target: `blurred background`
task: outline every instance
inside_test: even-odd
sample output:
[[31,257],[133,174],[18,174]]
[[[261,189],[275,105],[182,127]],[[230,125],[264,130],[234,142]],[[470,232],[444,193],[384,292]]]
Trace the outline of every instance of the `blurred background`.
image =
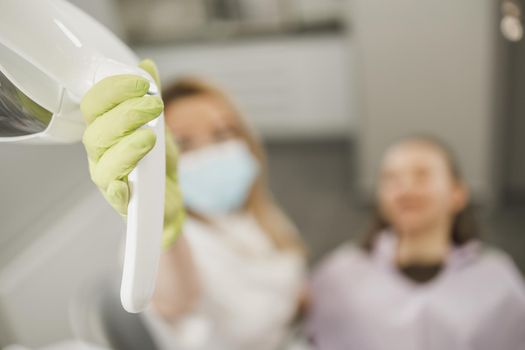
[[[475,0],[456,1],[376,0],[72,0],[122,38],[142,57],[150,57],[156,62],[165,85],[183,75],[199,76],[216,84],[231,95],[268,149],[272,191],[299,229],[309,248],[312,264],[343,241],[357,239],[367,227],[376,169],[385,146],[402,136],[418,133],[437,135],[454,149],[471,187],[485,239],[509,252],[525,273],[525,163],[522,154],[525,149],[525,42],[521,39],[521,1]],[[116,269],[123,226],[122,220],[106,204],[89,180],[84,151],[80,145],[35,147],[24,145],[1,145],[0,156],[0,347],[15,342],[34,347],[70,337],[84,325],[71,323],[72,313],[83,312],[74,305],[82,286],[107,271]]]

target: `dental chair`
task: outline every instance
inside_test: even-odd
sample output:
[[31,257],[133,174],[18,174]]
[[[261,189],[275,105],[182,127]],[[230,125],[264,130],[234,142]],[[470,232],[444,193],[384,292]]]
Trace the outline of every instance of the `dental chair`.
[[[121,272],[116,271],[102,278],[85,284],[70,304],[70,319],[75,337],[88,343],[114,350],[157,350],[160,348],[155,343],[140,314],[132,314],[125,311],[122,307],[120,300],[120,282]],[[292,329],[289,338],[283,344],[282,349],[297,350],[312,350],[303,331],[302,322],[298,322]]]
[[101,279],[86,284],[70,304],[70,319],[75,336],[87,342],[115,350],[157,350],[158,348],[144,324],[139,314],[132,314],[125,311],[122,307],[119,294],[120,286],[120,273],[115,272]]

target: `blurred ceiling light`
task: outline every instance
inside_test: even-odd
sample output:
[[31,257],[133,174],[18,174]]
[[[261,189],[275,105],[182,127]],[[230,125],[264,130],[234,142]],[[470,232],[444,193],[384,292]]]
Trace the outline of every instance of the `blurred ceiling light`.
[[501,5],[502,19],[500,25],[500,29],[504,37],[508,40],[512,42],[516,42],[522,39],[523,35],[523,26],[521,20],[521,9],[519,5],[516,1],[512,0],[504,0]]

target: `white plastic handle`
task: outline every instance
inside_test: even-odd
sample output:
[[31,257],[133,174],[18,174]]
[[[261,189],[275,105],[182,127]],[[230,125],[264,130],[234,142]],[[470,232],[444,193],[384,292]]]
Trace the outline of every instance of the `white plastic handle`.
[[[147,306],[152,297],[154,291],[160,256],[163,230],[165,182],[165,146],[164,117],[162,113],[161,115],[144,126],[153,130],[156,136],[156,143],[152,150],[139,162],[137,166],[128,176],[128,182],[130,186],[130,201],[128,206],[127,227],[123,271],[120,294],[122,306],[130,313],[137,313],[143,311]],[[138,74],[150,80],[149,94],[158,94],[158,88],[149,76],[143,71],[134,67],[130,67],[111,60],[103,61],[95,73],[95,82],[109,76],[119,74]]]
[[122,304],[126,311],[136,313],[144,310],[148,304],[154,292],[156,278],[161,249],[161,244],[163,228],[165,181],[165,149],[164,118],[162,113],[159,117],[147,124],[155,133],[157,138],[155,146],[139,163],[129,176],[128,181],[130,185],[131,193],[130,202],[128,207],[127,226],[123,272],[120,295]]

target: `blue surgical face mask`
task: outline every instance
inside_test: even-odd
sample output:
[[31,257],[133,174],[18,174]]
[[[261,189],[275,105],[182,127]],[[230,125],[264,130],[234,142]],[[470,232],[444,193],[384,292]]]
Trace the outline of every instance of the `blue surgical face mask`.
[[204,215],[215,215],[226,214],[242,207],[246,200],[260,167],[245,143],[239,140],[230,140],[217,145],[210,146],[183,154],[180,158],[178,170],[178,177],[180,186],[185,204],[189,209]]

